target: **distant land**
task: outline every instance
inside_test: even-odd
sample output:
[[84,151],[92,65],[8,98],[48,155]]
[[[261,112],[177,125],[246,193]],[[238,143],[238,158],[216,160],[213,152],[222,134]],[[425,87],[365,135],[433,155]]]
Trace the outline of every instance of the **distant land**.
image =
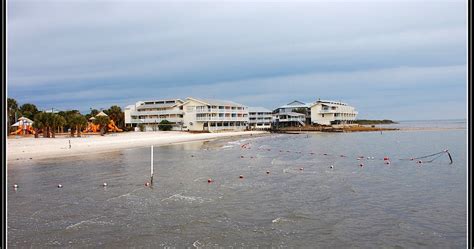
[[379,120],[374,120],[362,119],[358,119],[360,120],[355,120],[354,123],[362,125],[366,125],[381,124],[395,124],[398,122],[393,122],[395,121],[387,119]]

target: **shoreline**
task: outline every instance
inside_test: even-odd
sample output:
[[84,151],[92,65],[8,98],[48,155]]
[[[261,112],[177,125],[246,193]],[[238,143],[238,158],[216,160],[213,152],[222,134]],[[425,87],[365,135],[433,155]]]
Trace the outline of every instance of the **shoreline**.
[[[79,138],[75,137],[73,138],[64,136],[53,138],[45,138],[19,137],[7,138],[7,162],[11,163],[16,162],[22,162],[32,160],[36,160],[60,158],[85,155],[92,153],[103,153],[135,148],[146,147],[153,145],[156,146],[163,146],[184,143],[202,141],[244,136],[259,135],[269,134],[268,132],[260,131],[225,132],[221,133],[190,133],[178,131],[161,132],[137,132],[109,134],[104,136],[100,136],[83,134],[84,136]],[[69,140],[71,144],[71,148],[69,148]]]

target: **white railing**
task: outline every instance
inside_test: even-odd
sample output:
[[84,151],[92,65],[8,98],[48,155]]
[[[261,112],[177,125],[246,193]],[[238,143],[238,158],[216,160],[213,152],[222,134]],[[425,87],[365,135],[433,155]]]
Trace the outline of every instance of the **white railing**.
[[200,109],[196,108],[196,113],[248,113],[248,110],[241,110],[233,109],[235,110],[229,109],[220,109],[216,108]]
[[179,114],[183,115],[184,113],[184,111],[182,110],[167,110],[163,111],[135,111],[131,112],[131,115],[134,116],[151,115],[164,115]]
[[130,122],[133,123],[159,123],[164,120],[168,120],[167,121],[176,123],[177,122],[181,122],[184,120],[181,118],[148,118],[146,119],[131,119]]
[[196,120],[199,121],[247,121],[249,120],[248,117],[196,117]]
[[304,122],[306,120],[303,118],[289,118],[283,119],[279,118],[281,119],[276,119],[280,122],[289,122],[293,121],[300,122],[300,121]]

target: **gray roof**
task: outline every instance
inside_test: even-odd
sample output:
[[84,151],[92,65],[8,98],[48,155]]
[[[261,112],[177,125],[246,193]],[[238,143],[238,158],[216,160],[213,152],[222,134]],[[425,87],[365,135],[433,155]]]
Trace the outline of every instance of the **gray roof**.
[[271,113],[272,111],[263,107],[249,107],[248,110],[250,112],[269,112]]
[[296,101],[296,100],[292,102],[282,106],[281,106],[276,109],[285,108],[301,108],[301,107],[305,108],[309,108],[314,104],[312,103],[304,103],[300,101]]
[[245,105],[241,104],[231,101],[224,100],[208,99],[198,98],[190,97],[187,99],[193,99],[198,101],[203,102],[209,105],[220,106],[231,106],[246,107]]
[[179,104],[182,104],[180,103],[169,103],[167,104],[143,104],[137,107],[137,110],[141,109],[156,108],[168,108],[173,107]]

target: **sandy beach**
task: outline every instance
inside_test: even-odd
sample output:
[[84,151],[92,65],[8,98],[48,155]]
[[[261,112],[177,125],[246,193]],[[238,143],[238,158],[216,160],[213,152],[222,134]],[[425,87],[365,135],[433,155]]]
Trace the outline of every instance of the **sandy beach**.
[[[74,156],[92,153],[97,153],[137,147],[166,145],[171,144],[224,138],[247,135],[265,134],[267,132],[257,131],[227,132],[221,133],[191,133],[175,131],[167,132],[133,132],[108,134],[104,136],[84,134],[82,138],[75,137],[59,136],[55,138],[48,138],[18,137],[12,136],[7,139],[7,159],[9,162],[23,160],[32,160],[52,158]],[[71,148],[69,148],[69,142],[70,140]]]

